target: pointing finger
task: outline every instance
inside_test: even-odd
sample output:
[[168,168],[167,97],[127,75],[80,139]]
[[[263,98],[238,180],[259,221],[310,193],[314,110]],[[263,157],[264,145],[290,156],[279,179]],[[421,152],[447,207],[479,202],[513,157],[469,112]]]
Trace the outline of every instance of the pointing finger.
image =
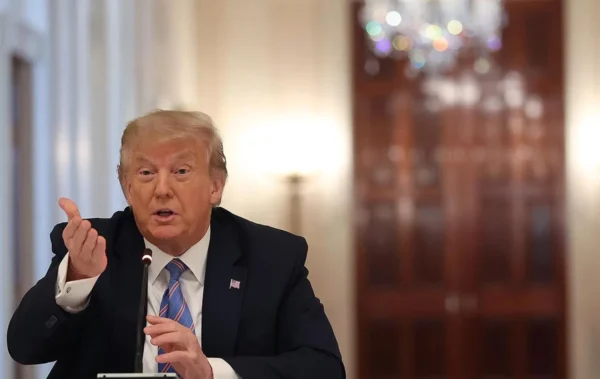
[[71,199],[65,198],[60,198],[58,204],[59,202],[59,205],[63,210],[67,216],[69,221],[74,218],[77,217],[81,217],[77,206]]

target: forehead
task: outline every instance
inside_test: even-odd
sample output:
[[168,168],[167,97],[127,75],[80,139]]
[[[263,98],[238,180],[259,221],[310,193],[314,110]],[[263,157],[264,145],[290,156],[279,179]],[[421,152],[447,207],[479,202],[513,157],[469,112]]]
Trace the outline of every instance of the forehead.
[[169,163],[175,161],[206,161],[207,151],[205,144],[201,143],[194,138],[180,139],[158,139],[148,138],[141,141],[136,145],[132,151],[132,157],[135,162]]

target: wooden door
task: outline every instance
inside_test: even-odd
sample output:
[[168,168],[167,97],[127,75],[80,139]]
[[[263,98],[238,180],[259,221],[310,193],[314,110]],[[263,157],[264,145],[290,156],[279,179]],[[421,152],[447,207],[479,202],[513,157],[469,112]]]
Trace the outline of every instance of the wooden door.
[[[359,355],[362,359],[362,378],[426,378],[445,377],[449,372],[448,363],[459,359],[451,345],[457,338],[457,318],[453,315],[458,309],[458,289],[457,262],[451,258],[457,245],[448,242],[453,238],[447,221],[453,211],[453,204],[445,200],[449,188],[447,178],[443,177],[444,168],[425,156],[441,136],[435,130],[439,125],[439,119],[424,110],[418,101],[403,91],[361,98],[357,102],[357,113],[369,127],[358,130],[355,137],[362,148],[357,151],[357,169],[364,174],[357,181],[359,215],[358,240],[359,342]],[[425,148],[425,155],[411,148],[415,145]],[[420,128],[402,128],[397,126],[419,124]]]
[[505,33],[505,49],[497,56],[504,72],[522,77],[525,90],[523,106],[506,109],[490,117],[475,114],[466,125],[472,138],[468,143],[489,152],[497,147],[509,153],[500,163],[491,158],[482,162],[466,161],[461,167],[462,192],[466,194],[463,207],[465,220],[461,239],[469,242],[464,248],[465,269],[461,276],[461,291],[468,303],[463,313],[466,356],[473,357],[474,366],[469,365],[463,378],[566,378],[566,362],[564,232],[564,128],[562,64],[562,4],[558,1],[511,1],[507,5],[511,23]]
[[[562,56],[562,3],[553,0],[541,1],[508,1],[509,24],[505,31],[503,48],[494,58],[498,70],[470,77],[481,94],[475,103],[442,106],[423,89],[425,78],[406,79],[404,62],[374,59],[366,48],[363,32],[354,15],[354,105],[357,273],[358,287],[358,350],[360,379],[407,379],[566,378],[563,216],[564,154]],[[446,80],[462,82],[465,69],[448,74]],[[454,96],[464,98],[470,88],[454,86]]]

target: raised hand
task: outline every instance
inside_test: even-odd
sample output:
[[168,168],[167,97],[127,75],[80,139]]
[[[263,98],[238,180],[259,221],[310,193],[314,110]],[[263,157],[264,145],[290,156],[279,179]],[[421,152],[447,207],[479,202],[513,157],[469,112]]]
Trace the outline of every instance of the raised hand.
[[59,205],[63,210],[68,218],[68,222],[62,234],[65,245],[69,252],[69,264],[67,274],[67,281],[91,278],[99,275],[105,271],[107,265],[106,248],[106,241],[104,237],[99,236],[97,231],[91,227],[91,223],[87,220],[83,220],[80,215],[77,205],[71,200],[66,198],[60,198]]

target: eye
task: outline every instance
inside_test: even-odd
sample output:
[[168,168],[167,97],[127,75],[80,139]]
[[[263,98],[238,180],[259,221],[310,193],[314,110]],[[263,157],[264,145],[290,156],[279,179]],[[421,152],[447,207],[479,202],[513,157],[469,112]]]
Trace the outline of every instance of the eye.
[[152,173],[151,171],[146,169],[143,169],[139,171],[139,174],[143,176],[151,175]]
[[179,175],[184,175],[190,172],[190,170],[186,168],[180,168],[174,172]]

